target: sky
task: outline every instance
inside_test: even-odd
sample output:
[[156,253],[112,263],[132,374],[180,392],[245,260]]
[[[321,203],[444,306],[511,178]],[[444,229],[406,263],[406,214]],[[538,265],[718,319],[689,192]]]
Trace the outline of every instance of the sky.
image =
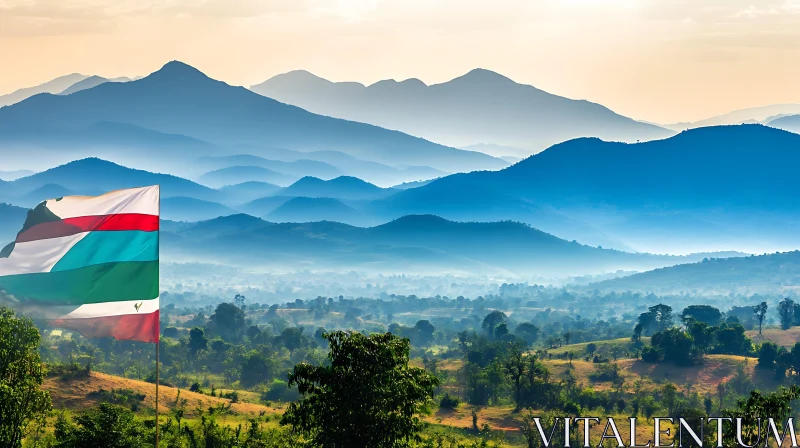
[[171,60],[182,60],[212,77],[232,84],[248,86],[289,70],[304,69],[334,81],[356,81],[368,84],[384,79],[418,78],[429,84],[447,81],[480,66],[558,95],[597,102],[632,118],[660,123],[694,121],[741,108],[784,103],[800,103],[800,0],[263,0],[0,0],[0,95],[74,72],[109,77],[147,75]]

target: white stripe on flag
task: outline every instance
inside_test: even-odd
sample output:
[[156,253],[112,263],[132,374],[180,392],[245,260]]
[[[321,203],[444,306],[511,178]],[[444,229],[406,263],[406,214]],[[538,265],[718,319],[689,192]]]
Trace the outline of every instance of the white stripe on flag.
[[114,191],[100,196],[67,196],[58,201],[54,199],[47,200],[47,208],[57,216],[63,219],[76,217],[118,214],[132,214],[159,215],[159,185],[146,187]]
[[75,310],[61,317],[63,319],[93,318],[125,315],[132,314],[149,314],[159,310],[159,298],[154,299],[139,301],[129,301],[109,302],[89,304],[82,305]]
[[0,258],[0,276],[49,272],[61,259],[71,249],[90,232],[84,232],[73,235],[42,240],[38,240],[16,244],[13,250],[8,258]]

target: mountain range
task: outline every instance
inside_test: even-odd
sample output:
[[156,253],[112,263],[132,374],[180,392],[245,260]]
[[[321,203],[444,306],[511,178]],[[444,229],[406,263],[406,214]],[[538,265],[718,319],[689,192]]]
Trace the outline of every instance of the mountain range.
[[217,190],[178,177],[131,169],[97,159],[82,160],[10,182],[0,182],[0,201],[28,207],[42,199],[65,194],[93,194],[108,190],[161,183],[164,197],[184,197],[217,204],[197,203],[197,213],[188,213],[193,203],[183,203],[179,216],[194,220],[211,218],[237,211],[276,221],[339,220],[360,226],[373,226],[409,215],[437,215],[449,220],[489,222],[511,220],[524,223],[566,240],[632,252],[667,253],[736,250],[752,253],[799,248],[800,206],[793,168],[800,163],[800,135],[760,125],[742,125],[693,129],[664,140],[632,144],[608,142],[593,138],[577,139],[559,144],[503,170],[456,174],[399,188],[382,188],[354,177],[342,176],[327,180],[307,176],[284,188],[271,183],[248,181],[237,176],[228,180],[236,185]]
[[[485,154],[448,147],[400,132],[360,123],[315,114],[210,78],[193,67],[174,61],[146,77],[132,82],[108,82],[67,95],[39,94],[0,110],[0,154],[14,163],[27,159],[60,157],[119,156],[176,166],[190,153],[196,156],[234,155],[231,146],[246,145],[252,148],[251,155],[264,156],[263,148],[284,148],[302,152],[321,151],[337,151],[365,160],[398,167],[423,166],[450,172],[503,168],[509,163]],[[136,141],[181,136],[189,151],[175,151],[172,145],[151,144],[131,147],[131,133]],[[96,126],[103,125],[99,136]],[[197,146],[206,148],[197,152]]]
[[62,76],[42,84],[35,86],[20,89],[5,95],[0,95],[0,107],[8,106],[17,103],[35,95],[43,93],[58,94],[64,91],[73,85],[89,77],[88,76],[76,73]]
[[486,223],[456,223],[433,216],[407,216],[383,225],[365,228],[330,222],[276,224],[246,215],[234,215],[203,222],[166,226],[162,236],[162,248],[171,259],[213,260],[235,264],[270,266],[286,269],[289,265],[313,269],[360,270],[378,270],[383,273],[398,272],[433,272],[534,273],[541,275],[564,275],[582,273],[614,272],[621,269],[647,269],[695,261],[704,258],[702,254],[683,257],[632,254],[611,250],[594,248],[562,240],[522,224],[510,222]]
[[751,124],[767,124],[776,119],[789,115],[800,114],[800,104],[777,104],[764,106],[741,109],[724,114],[693,122],[685,122],[663,125],[664,127],[676,131],[680,131],[702,127],[726,125]]
[[730,258],[707,258],[701,261],[662,268],[625,277],[618,278],[592,284],[587,287],[591,290],[608,291],[638,291],[647,293],[666,294],[684,293],[705,294],[734,293],[750,295],[758,293],[779,294],[792,293],[800,284],[800,251],[793,251],[755,256]]
[[501,171],[451,175],[410,190],[406,190],[372,204],[373,211],[385,221],[409,214],[434,213],[449,219],[491,221],[515,219],[567,239],[574,239],[594,245],[603,240],[648,252],[673,252],[677,250],[720,250],[728,248],[755,252],[764,247],[800,247],[800,235],[794,230],[800,222],[800,205],[794,171],[800,160],[800,135],[758,125],[741,125],[693,129],[664,140],[632,144],[605,142],[598,139],[577,139],[557,145]]
[[601,105],[587,101],[564,98],[527,85],[521,84],[497,73],[483,69],[475,69],[464,75],[444,83],[428,85],[417,79],[401,81],[385,80],[367,86],[353,82],[332,82],[302,70],[281,74],[251,87],[252,91],[317,113],[376,125],[397,130],[456,147],[483,144],[498,148],[518,148],[524,151],[492,152],[493,156],[509,156],[524,157],[558,143],[578,137],[592,136],[615,141],[630,141],[659,139],[673,135],[672,131],[622,116]]
[[777,118],[769,122],[769,126],[785,130],[796,133],[800,133],[800,114],[793,115],[788,115],[783,117]]

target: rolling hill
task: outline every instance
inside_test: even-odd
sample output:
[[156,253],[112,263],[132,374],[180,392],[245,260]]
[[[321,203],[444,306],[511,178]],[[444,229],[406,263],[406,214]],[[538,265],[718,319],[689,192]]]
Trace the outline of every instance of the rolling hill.
[[194,222],[216,218],[222,216],[228,216],[236,213],[236,211],[218,203],[185,197],[169,197],[161,200],[161,217],[166,220]]
[[[73,194],[90,195],[102,194],[113,190],[160,184],[162,198],[181,196],[210,201],[222,199],[223,193],[179,177],[129,168],[96,158],[89,158],[68,163],[30,176],[24,177],[8,183],[7,187],[0,191],[4,196],[3,200],[25,197],[40,189],[47,190],[58,186]],[[45,196],[42,200],[51,198]]]
[[381,188],[357,178],[346,176],[342,176],[329,180],[324,180],[310,176],[306,176],[289,186],[281,190],[279,194],[283,196],[289,196],[317,198],[332,198],[350,200],[360,200],[375,199],[389,196],[397,192],[397,190],[386,188]]
[[278,191],[281,187],[273,184],[262,182],[256,182],[252,181],[238,184],[225,186],[219,189],[226,197],[226,202],[230,204],[244,204],[259,198],[271,195]]
[[245,182],[258,182],[286,186],[297,180],[297,176],[289,175],[258,166],[232,166],[230,167],[212,171],[205,174],[198,179],[202,184],[217,188],[224,186],[236,185]]
[[481,223],[458,223],[431,216],[408,216],[384,225],[373,227],[357,227],[335,222],[275,223],[261,220],[245,215],[235,215],[193,224],[188,224],[163,235],[163,248],[171,259],[192,260],[212,260],[230,263],[257,263],[264,267],[299,268],[380,270],[386,272],[431,272],[514,273],[543,276],[611,272],[619,270],[641,270],[697,261],[699,256],[677,257],[629,253],[590,247],[559,239],[523,224],[511,222]]
[[[271,160],[255,156],[243,154],[230,156],[208,157],[201,158],[196,162],[207,171],[217,170],[226,168],[250,166],[251,167],[259,167],[285,174],[294,176],[298,179],[305,176],[312,176],[326,179],[330,179],[339,176],[343,174],[340,169],[328,163],[315,160],[303,159],[297,159],[289,161],[275,160]],[[302,153],[297,154],[302,157]]]
[[719,259],[711,258],[699,262],[667,267],[616,279],[608,280],[590,285],[589,288],[603,291],[616,290],[637,291],[659,293],[678,293],[683,292],[712,293],[719,292],[722,284],[728,291],[737,291],[743,294],[766,293],[787,293],[800,290],[800,251],[755,256]]
[[[220,146],[244,144],[260,147],[278,147],[303,151],[331,150],[344,152],[363,159],[391,165],[427,166],[452,171],[466,171],[478,169],[497,169],[507,166],[507,162],[476,152],[465,151],[432,143],[420,138],[370,125],[323,116],[264,97],[248,90],[211,79],[196,69],[174,60],[145,78],[125,83],[106,83],[68,95],[39,95],[0,110],[0,153],[6,154],[20,147],[35,148],[44,153],[64,153],[63,147],[58,144],[62,134],[73,133],[79,143],[81,133],[99,122],[111,122],[166,134],[181,135]],[[160,152],[168,152],[169,148],[160,148]]]
[[[441,84],[427,85],[416,78],[403,81],[384,80],[368,86],[352,82],[334,83],[302,70],[281,74],[251,88],[254,92],[321,114],[363,122],[398,130],[459,148],[480,143],[526,149],[528,155],[560,142],[578,137],[594,136],[610,140],[628,141],[647,140],[671,136],[673,132],[656,126],[635,121],[617,114],[605,107],[588,101],[564,98],[512,80],[490,70],[476,69],[462,76]],[[507,153],[502,155],[510,156],[519,154]]]
[[645,252],[691,252],[734,249],[749,252],[761,252],[763,247],[800,248],[800,236],[793,229],[800,221],[800,204],[796,199],[798,191],[793,172],[800,160],[800,136],[761,125],[741,125],[693,129],[664,140],[633,144],[605,142],[598,139],[578,139],[562,143],[499,172],[478,172],[448,176],[417,188],[405,190],[370,205],[373,213],[387,220],[410,214],[431,213],[451,219],[489,221],[512,219],[522,221],[560,237],[594,245],[617,241]]
[[353,225],[363,224],[368,221],[359,211],[334,198],[316,197],[312,198],[304,197],[295,197],[285,202],[264,216],[264,219],[275,222],[291,222],[298,223],[328,221]]

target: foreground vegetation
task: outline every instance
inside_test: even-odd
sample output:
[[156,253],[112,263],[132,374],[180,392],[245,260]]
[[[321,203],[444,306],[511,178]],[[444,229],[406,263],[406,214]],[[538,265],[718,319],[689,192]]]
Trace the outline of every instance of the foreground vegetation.
[[[610,416],[710,416],[742,409],[754,389],[767,393],[798,382],[800,367],[800,344],[791,343],[800,314],[791,299],[756,299],[752,306],[736,305],[724,312],[712,306],[689,303],[687,297],[664,297],[620,294],[586,296],[539,286],[504,285],[497,295],[468,298],[394,296],[381,299],[321,297],[268,306],[250,302],[241,294],[217,305],[199,307],[166,293],[162,311],[160,432],[162,447],[334,446],[536,446],[530,423],[532,416],[599,414]],[[88,340],[79,335],[43,326],[27,344],[31,365],[46,365],[49,378],[40,381],[55,409],[44,399],[17,428],[25,428],[27,446],[152,446],[155,434],[153,345],[107,339]],[[668,302],[686,304],[678,314]],[[7,311],[3,321],[22,322]],[[558,308],[544,307],[545,303],[560,303]],[[357,402],[356,413],[347,410]],[[30,391],[41,391],[33,382]]]

